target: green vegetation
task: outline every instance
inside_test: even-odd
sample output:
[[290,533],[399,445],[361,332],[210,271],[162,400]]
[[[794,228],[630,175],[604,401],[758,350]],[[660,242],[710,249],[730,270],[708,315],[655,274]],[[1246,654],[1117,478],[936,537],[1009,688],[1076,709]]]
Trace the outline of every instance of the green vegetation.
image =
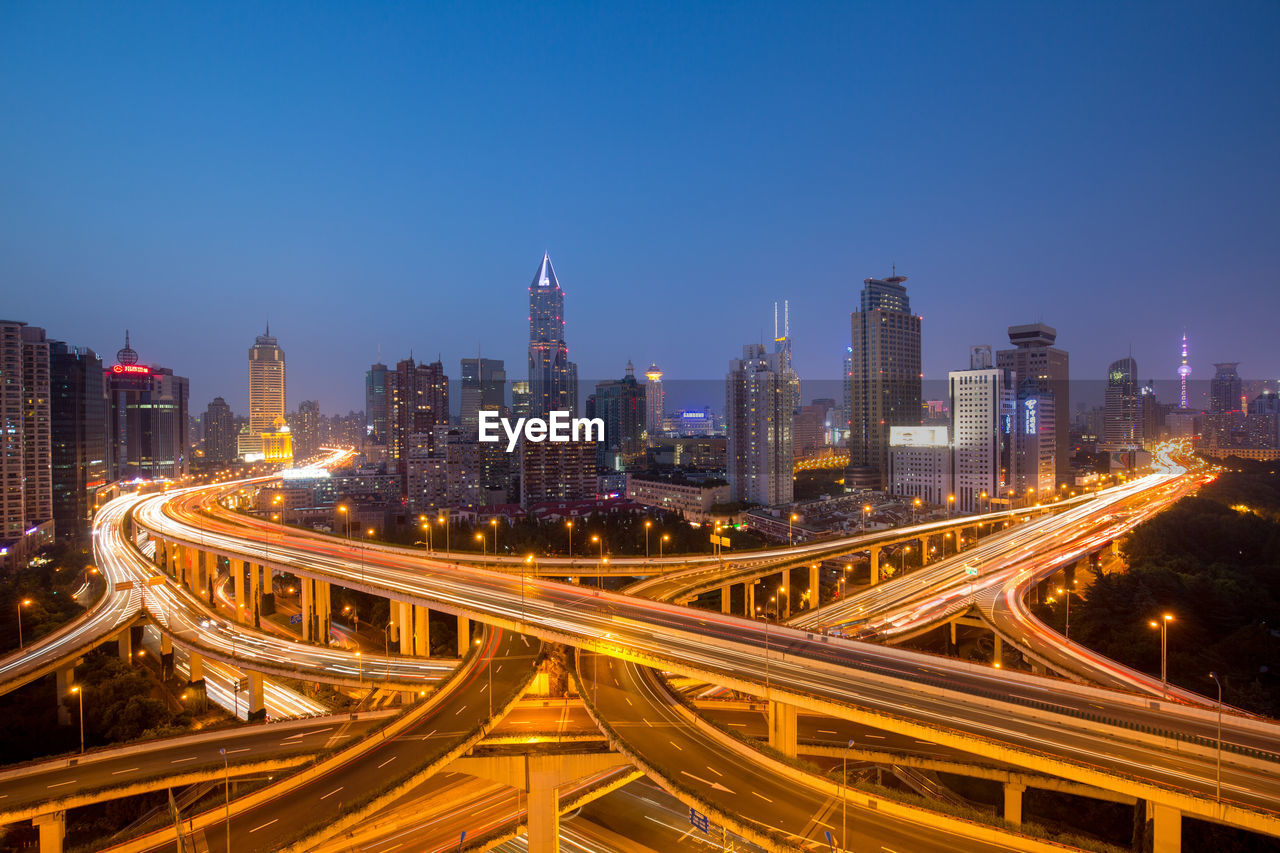
[[[24,644],[28,644],[64,625],[82,612],[83,608],[72,598],[72,594],[81,583],[89,560],[89,554],[61,543],[44,547],[28,566],[0,579],[0,613],[5,614],[0,620],[0,654],[6,654],[18,649],[18,610],[21,604],[21,630]],[[95,574],[95,586],[92,591],[95,596],[101,594],[103,586]]]
[[1167,613],[1174,617],[1168,630],[1168,680],[1210,697],[1218,690],[1209,672],[1220,674],[1226,703],[1273,717],[1280,715],[1280,527],[1280,476],[1267,472],[1230,472],[1202,490],[1200,496],[1183,499],[1167,511],[1139,525],[1120,545],[1129,571],[1098,576],[1072,608],[1072,638],[1127,664],[1153,674],[1160,672],[1160,633],[1148,624]]

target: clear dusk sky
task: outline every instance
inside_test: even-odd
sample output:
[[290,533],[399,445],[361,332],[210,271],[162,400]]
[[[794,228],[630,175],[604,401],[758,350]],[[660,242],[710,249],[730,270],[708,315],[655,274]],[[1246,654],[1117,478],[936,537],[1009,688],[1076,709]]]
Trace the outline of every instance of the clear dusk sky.
[[0,3],[0,316],[44,326],[52,336],[114,356],[127,326],[143,359],[191,376],[194,412],[218,394],[246,408],[246,351],[268,318],[289,359],[289,405],[316,398],[326,412],[363,407],[363,373],[381,345],[384,361],[442,354],[450,374],[479,347],[518,379],[526,370],[527,286],[547,249],[567,294],[568,341],[583,380],[620,376],[624,362],[659,362],[670,379],[719,379],[744,344],[772,334],[772,301],[790,298],[796,367],[803,378],[836,378],[862,278],[899,270],[925,323],[925,375],[965,366],[970,343],[1005,344],[1005,326],[1040,319],[1057,326],[1077,379],[1096,379],[1131,347],[1143,377],[1172,378],[1181,333],[1190,335],[1196,378],[1229,359],[1249,378],[1280,378],[1280,3],[1249,3],[561,3]]

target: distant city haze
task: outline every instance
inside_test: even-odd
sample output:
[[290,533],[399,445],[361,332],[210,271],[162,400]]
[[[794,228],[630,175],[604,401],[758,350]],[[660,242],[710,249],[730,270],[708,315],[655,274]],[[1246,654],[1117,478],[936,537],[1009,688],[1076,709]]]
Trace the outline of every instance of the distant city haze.
[[[267,325],[288,355],[288,409],[315,399],[325,413],[364,408],[364,373],[373,361],[440,360],[455,382],[462,357],[503,359],[508,379],[527,379],[529,283],[548,251],[564,293],[565,338],[583,398],[599,379],[621,378],[627,360],[663,369],[670,408],[723,405],[722,378],[745,344],[771,340],[775,301],[789,300],[794,359],[804,398],[841,396],[816,381],[838,382],[862,279],[903,274],[922,325],[924,388],[965,364],[970,344],[1007,345],[1006,326],[1041,321],[1055,326],[1075,380],[1102,383],[1109,363],[1130,355],[1168,401],[1185,332],[1195,381],[1208,379],[1216,362],[1240,362],[1240,375],[1275,386],[1280,366],[1273,330],[1280,303],[1280,108],[1280,6],[1123,4],[1085,15],[1072,6],[940,4],[737,9],[654,4],[597,15],[553,3],[527,8],[378,7],[297,10],[225,3],[201,9],[10,4],[0,11],[0,186],[0,265],[5,317],[43,326],[51,338],[96,349],[109,363],[129,327],[140,360],[189,377],[193,413],[217,396],[247,414],[246,352]],[[709,382],[707,399],[683,398],[680,381]]]

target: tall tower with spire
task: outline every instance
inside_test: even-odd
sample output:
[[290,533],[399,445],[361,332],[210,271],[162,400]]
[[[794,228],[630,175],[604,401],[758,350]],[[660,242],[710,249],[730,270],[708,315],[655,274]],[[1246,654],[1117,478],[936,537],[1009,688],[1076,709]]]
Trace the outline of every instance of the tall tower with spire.
[[1188,345],[1185,333],[1182,337],[1181,350],[1181,360],[1178,372],[1180,379],[1180,401],[1179,408],[1185,410],[1189,408],[1188,393],[1188,387],[1189,377],[1192,371],[1188,361]]
[[284,422],[286,409],[286,379],[285,356],[275,337],[271,336],[268,323],[264,334],[256,337],[255,342],[248,352],[249,418],[248,432],[239,436],[238,451],[241,456],[263,452],[261,435],[276,429],[277,421]]
[[578,381],[576,365],[568,359],[568,348],[565,339],[564,294],[559,284],[548,253],[545,253],[529,288],[529,386],[531,397],[531,415],[544,416],[551,410],[567,410],[573,415],[577,414]]

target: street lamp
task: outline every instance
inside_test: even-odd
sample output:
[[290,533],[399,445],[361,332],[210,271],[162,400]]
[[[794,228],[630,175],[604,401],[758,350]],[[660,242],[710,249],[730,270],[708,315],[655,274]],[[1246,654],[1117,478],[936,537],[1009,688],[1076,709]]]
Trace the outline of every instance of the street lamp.
[[568,531],[568,549],[567,553],[570,560],[572,557],[572,539],[573,521],[570,519],[566,521],[566,527]]
[[847,776],[847,765],[848,753],[855,743],[854,739],[850,739],[843,752],[842,761],[842,794],[841,798],[842,804],[842,814],[841,835],[840,842],[842,850],[847,850],[848,846],[846,841],[847,825],[847,793],[848,789]]
[[789,546],[794,545],[793,534],[793,523],[798,520],[798,515],[794,513],[789,514],[788,533],[788,542]]
[[476,533],[474,538],[482,543],[482,559],[487,557],[487,544],[486,539],[483,533]]
[[390,620],[384,628],[384,656],[386,660],[386,677],[389,682],[389,669],[390,665],[389,650],[389,641],[390,629],[395,626],[395,622]]
[[947,518],[950,519],[951,517],[955,502],[955,495],[951,493],[948,497],[948,509]]
[[[521,605],[521,620],[524,621],[525,617],[525,570],[522,568],[520,579]],[[535,555],[531,553],[526,556],[525,565],[532,565],[534,573],[536,569]]]
[[910,550],[910,546],[904,546],[900,551],[900,574],[905,574],[905,556]]
[[646,557],[646,561],[648,561],[650,557],[649,542],[649,535],[652,524],[652,520],[646,519],[644,523],[645,533]]
[[346,529],[346,536],[349,541],[351,537],[350,526],[350,519],[349,510],[347,505],[339,505],[337,508],[338,512],[342,514]]
[[1218,690],[1217,713],[1217,750],[1216,773],[1216,799],[1221,802],[1221,768],[1222,746],[1222,685],[1216,672],[1212,672],[1208,674],[1214,680]]
[[919,497],[915,497],[912,503],[912,524],[914,525],[916,522],[916,512],[921,505],[922,501]]
[[32,604],[32,600],[28,598],[20,601],[17,608],[17,618],[19,645],[20,650],[24,647],[22,632],[22,623],[21,616],[23,607],[28,606]]
[[445,554],[447,559],[450,550],[449,545],[449,533],[448,512],[446,509],[446,514],[437,518],[437,520],[444,528],[446,541]]
[[1152,620],[1148,623],[1152,629],[1159,629],[1161,638],[1161,670],[1162,692],[1167,695],[1167,628],[1169,623],[1174,619],[1173,615],[1165,613],[1160,620]]
[[363,683],[363,668],[362,655],[360,650],[354,652],[358,662],[359,672],[359,685],[362,689]]
[[862,531],[865,535],[867,523],[872,508],[868,503],[862,507]]
[[1059,587],[1057,590],[1058,594],[1065,596],[1066,605],[1064,631],[1064,638],[1069,642],[1069,623],[1071,594],[1071,590],[1068,586],[1067,588]]
[[220,748],[219,751],[224,760],[225,809],[226,843],[227,850],[231,850],[231,835],[229,809],[229,803],[230,799],[229,790],[229,767],[226,748]]
[[498,520],[496,517],[490,519],[490,524],[493,529],[493,535],[492,539],[494,546],[495,560],[498,555]]
[[79,705],[80,750],[81,755],[85,753],[84,717],[83,694],[82,688],[79,685],[71,687],[71,693],[78,695]]

